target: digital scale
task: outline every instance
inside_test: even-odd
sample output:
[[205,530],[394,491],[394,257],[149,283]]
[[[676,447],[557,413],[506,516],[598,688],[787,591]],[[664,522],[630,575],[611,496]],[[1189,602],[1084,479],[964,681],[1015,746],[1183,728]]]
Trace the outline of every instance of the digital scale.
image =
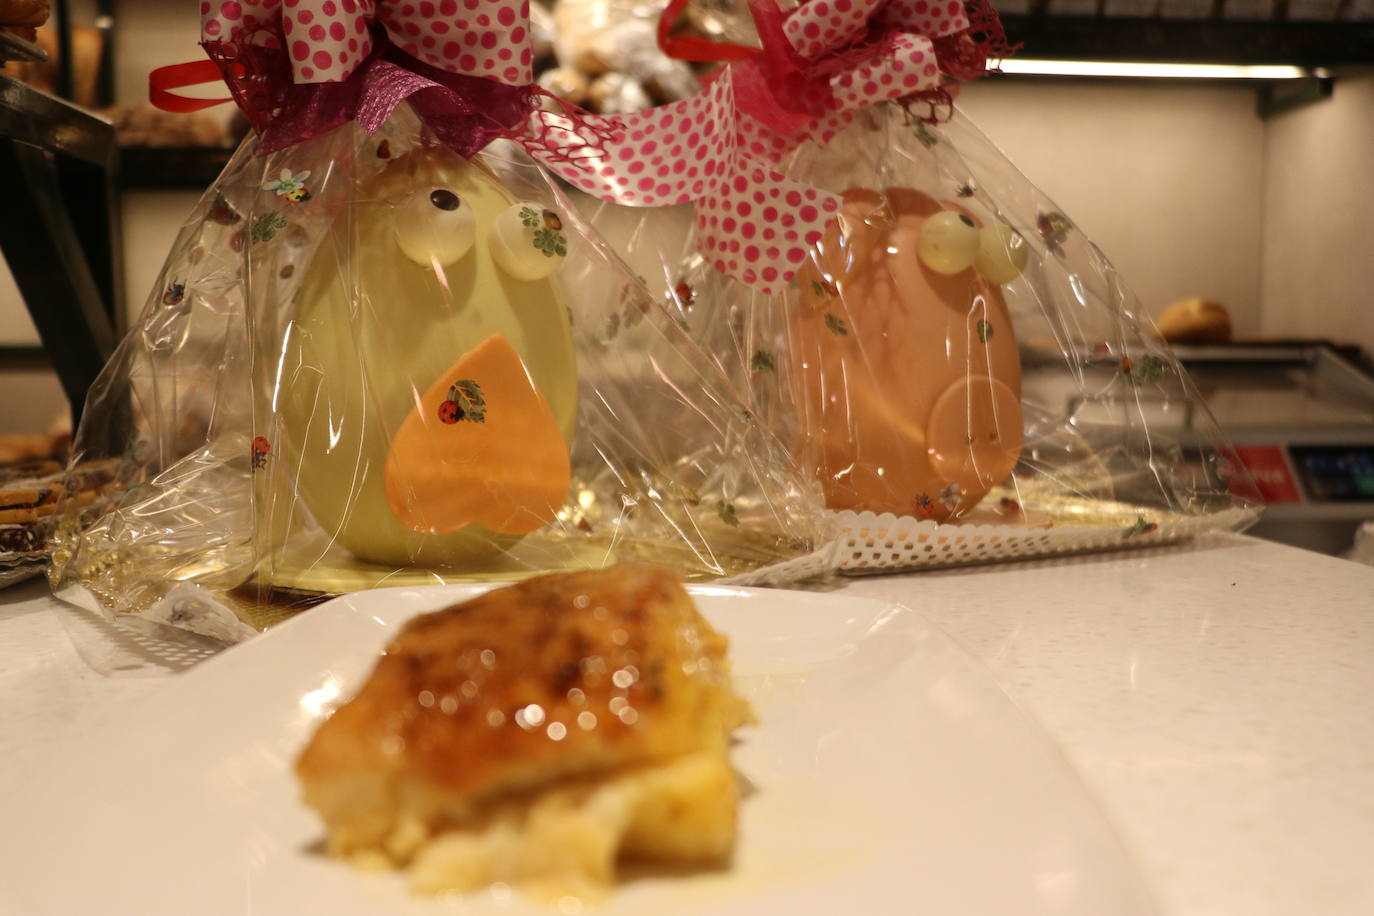
[[[1328,344],[1303,342],[1295,344],[1180,345],[1172,348],[1237,458],[1250,471],[1268,507],[1249,534],[1325,553],[1340,554],[1350,549],[1360,522],[1374,520],[1374,379]],[[1175,379],[1168,376],[1155,384],[1128,387],[1111,384],[1111,375],[1120,372],[1120,357],[1082,352],[1083,387],[1064,376],[1062,354],[1049,344],[1024,348],[1025,387],[1044,404],[1067,398],[1065,409],[1083,428],[1119,428],[1121,410],[1130,410],[1159,441],[1177,446],[1201,483],[1217,476],[1201,459],[1218,445],[1213,427]],[[1084,399],[1083,390],[1115,392],[1114,399]],[[1147,354],[1129,354],[1137,362]]]
[[1268,506],[1250,534],[1334,555],[1349,550],[1360,522],[1374,520],[1374,379],[1326,345],[1308,344],[1294,346],[1241,344],[1218,346],[1176,346],[1174,350],[1241,461],[1251,473]]

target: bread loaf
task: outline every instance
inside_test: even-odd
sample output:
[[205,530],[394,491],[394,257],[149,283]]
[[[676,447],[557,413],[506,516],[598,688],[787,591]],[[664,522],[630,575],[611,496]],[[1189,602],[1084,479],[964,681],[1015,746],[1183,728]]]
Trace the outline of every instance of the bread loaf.
[[1231,317],[1226,307],[1216,302],[1196,297],[1177,302],[1165,309],[1157,319],[1156,324],[1162,338],[1171,343],[1216,343],[1229,342],[1232,335]]
[[0,26],[36,27],[46,22],[50,14],[50,0],[0,0]]

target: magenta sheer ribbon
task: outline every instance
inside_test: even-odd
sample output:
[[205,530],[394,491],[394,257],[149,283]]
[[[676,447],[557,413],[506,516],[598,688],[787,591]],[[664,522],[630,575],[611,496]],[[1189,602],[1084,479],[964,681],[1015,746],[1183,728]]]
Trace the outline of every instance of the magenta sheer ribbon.
[[498,137],[520,137],[542,94],[532,85],[516,85],[442,70],[415,59],[390,43],[381,29],[372,36],[372,53],[342,81],[300,84],[293,80],[288,52],[279,46],[253,42],[204,42],[206,51],[217,65],[234,98],[259,136],[262,152],[281,150],[354,120],[371,134],[379,130],[400,103],[407,100],[436,138],[462,156],[469,157]]

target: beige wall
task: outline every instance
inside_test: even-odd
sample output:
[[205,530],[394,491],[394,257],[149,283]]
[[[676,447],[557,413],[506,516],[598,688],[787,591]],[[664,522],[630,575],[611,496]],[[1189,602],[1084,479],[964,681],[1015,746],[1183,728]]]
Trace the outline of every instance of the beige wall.
[[1239,334],[1256,334],[1260,329],[1260,261],[1265,123],[1256,116],[1254,90],[1235,86],[1181,86],[1164,83],[1086,83],[1008,80],[970,85],[961,95],[960,106],[1026,176],[1051,197],[1109,257],[1152,315],[1182,297],[1207,296],[1231,308]]
[[4,259],[0,257],[0,346],[27,346],[39,344],[39,338],[36,330],[19,294],[13,278]]
[[1374,71],[1338,79],[1331,99],[1287,112],[1268,121],[1265,214],[1263,239],[1261,327],[1269,335],[1324,336],[1353,341],[1374,352]]

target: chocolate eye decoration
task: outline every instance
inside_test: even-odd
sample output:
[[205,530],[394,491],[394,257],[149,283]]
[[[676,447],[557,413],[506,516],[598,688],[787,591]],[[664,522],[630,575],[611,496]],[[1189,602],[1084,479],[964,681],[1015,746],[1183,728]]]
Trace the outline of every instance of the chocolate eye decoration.
[[492,257],[499,267],[513,278],[524,281],[532,281],[549,277],[566,259],[568,239],[563,232],[563,221],[558,213],[532,203],[518,203],[502,212],[492,223],[489,240]]
[[997,221],[979,230],[979,245],[975,263],[976,270],[988,281],[997,284],[1009,283],[1021,274],[1029,260],[1029,247],[1024,238],[1007,224]]
[[925,266],[940,274],[953,275],[973,266],[978,255],[980,241],[979,232],[974,222],[969,216],[954,210],[943,210],[930,216],[922,226],[917,246],[917,255]]
[[452,211],[457,210],[460,205],[460,201],[456,194],[446,189],[436,189],[430,193],[430,201],[432,205],[441,210],[448,211]]
[[470,252],[475,239],[475,216],[471,208],[457,194],[445,188],[434,188],[409,195],[397,208],[394,217],[394,231],[398,246],[407,257],[420,266],[451,265]]

